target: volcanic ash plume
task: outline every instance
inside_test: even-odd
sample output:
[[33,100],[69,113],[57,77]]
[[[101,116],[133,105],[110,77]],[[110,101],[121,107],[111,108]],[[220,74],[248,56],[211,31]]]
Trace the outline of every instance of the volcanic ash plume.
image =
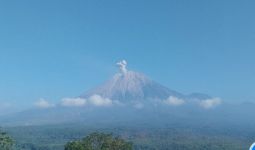
[[116,64],[119,68],[122,74],[123,72],[123,74],[127,73],[127,68],[126,70],[127,62],[126,60],[122,60],[122,61],[116,63]]

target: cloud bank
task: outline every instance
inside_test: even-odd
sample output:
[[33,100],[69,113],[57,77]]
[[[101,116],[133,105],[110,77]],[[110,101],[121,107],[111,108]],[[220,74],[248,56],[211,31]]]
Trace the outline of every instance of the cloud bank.
[[[119,101],[114,101],[108,98],[105,98],[101,96],[96,94],[97,95],[93,95],[88,98],[87,99],[78,97],[76,98],[63,98],[60,103],[61,106],[68,107],[80,107],[87,106],[102,107],[106,107],[116,105],[123,106],[124,104]],[[206,109],[210,109],[215,107],[221,104],[222,102],[223,101],[219,98],[210,98],[212,99],[207,99],[195,102],[197,103],[199,107]],[[160,103],[171,106],[180,106],[186,104],[186,101],[183,99],[177,97],[171,96],[170,96],[166,99],[161,101]],[[51,103],[46,100],[42,98],[34,104],[34,105],[39,108],[48,108],[55,107],[55,104]],[[145,107],[143,103],[139,102],[134,102],[136,103],[131,103],[133,108],[140,109],[144,108]],[[1,109],[1,105],[0,107]]]
[[38,100],[35,104],[36,107],[41,108],[50,108],[55,106],[56,105],[52,104],[46,100],[42,98],[40,100],[39,98],[39,102]]
[[0,109],[6,109],[11,107],[13,105],[11,103],[7,102],[0,102]]
[[222,102],[220,98],[210,98],[212,99],[207,99],[202,101],[201,100],[199,104],[202,108],[206,109],[210,109],[215,107],[221,104]]
[[79,98],[63,98],[61,101],[61,105],[64,106],[71,106],[69,107],[74,106],[78,107],[85,106],[87,102],[85,99]]
[[179,106],[185,104],[185,101],[182,99],[172,96],[171,95],[168,99],[164,100],[163,99],[163,103],[168,105],[175,106]]
[[109,106],[113,104],[113,101],[107,98],[104,98],[99,95],[94,95],[92,96],[88,99],[89,103],[95,106]]
[[140,102],[137,102],[132,106],[137,109],[141,109],[144,108],[144,104]]
[[99,95],[94,95],[88,98],[89,99],[79,98],[64,98],[61,100],[61,104],[62,106],[71,107],[79,107],[89,105],[98,107],[103,106],[109,106],[113,105],[114,102],[110,99],[108,98],[104,98]]

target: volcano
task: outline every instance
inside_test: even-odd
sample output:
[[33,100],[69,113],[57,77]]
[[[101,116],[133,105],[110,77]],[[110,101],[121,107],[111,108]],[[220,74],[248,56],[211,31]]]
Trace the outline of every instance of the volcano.
[[165,99],[170,96],[180,97],[184,97],[182,94],[175,91],[167,88],[150,79],[146,76],[144,74],[132,71],[127,70],[126,67],[127,63],[124,59],[123,61],[119,62],[120,72],[114,75],[115,76],[104,84],[81,95],[80,97],[83,98],[87,98],[93,95],[99,95],[105,98],[109,98],[113,100],[119,100],[125,102],[129,101],[130,100],[137,100],[158,99]]
[[169,98],[170,96],[175,97],[182,99],[200,99],[198,100],[211,98],[211,97],[205,94],[195,93],[189,95],[185,95],[178,92],[170,89],[152,80],[145,75],[141,73],[128,70],[127,67],[127,61],[123,60],[119,62],[118,61],[117,65],[119,68],[119,72],[114,75],[111,79],[102,85],[99,86],[93,89],[86,92],[79,97],[84,98],[88,98],[94,95],[99,95],[104,98],[108,98],[114,100],[118,100],[122,102],[152,100],[163,100]]
[[[152,80],[144,74],[127,69],[127,61],[123,60],[117,63],[119,70],[112,78],[103,84],[84,93],[77,97],[63,99],[59,103],[47,108],[35,108],[1,118],[0,122],[4,122],[4,124],[27,124],[31,125],[73,122],[84,122],[93,124],[99,120],[105,122],[111,123],[131,120],[135,122],[150,122],[156,118],[157,118],[159,122],[165,121],[166,116],[171,118],[172,122],[176,118],[190,118],[190,112],[194,112],[194,110],[198,110],[199,115],[201,112],[201,107],[210,108],[220,104],[220,99],[215,99],[205,94],[195,93],[188,95],[186,95],[170,89]],[[191,117],[197,116],[195,115]]]

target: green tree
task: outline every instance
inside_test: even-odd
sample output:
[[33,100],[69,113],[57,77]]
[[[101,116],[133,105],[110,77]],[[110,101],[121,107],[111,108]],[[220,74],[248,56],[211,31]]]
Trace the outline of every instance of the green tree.
[[65,146],[65,150],[132,150],[132,143],[126,141],[118,137],[113,137],[112,134],[97,133],[97,132],[91,134],[79,141],[68,142]]
[[10,136],[8,136],[6,132],[2,132],[0,129],[0,149],[3,150],[11,150],[13,147],[13,143],[14,143],[12,139],[11,140]]
[[86,150],[83,146],[81,142],[79,141],[76,141],[72,142],[68,142],[65,146],[65,150]]

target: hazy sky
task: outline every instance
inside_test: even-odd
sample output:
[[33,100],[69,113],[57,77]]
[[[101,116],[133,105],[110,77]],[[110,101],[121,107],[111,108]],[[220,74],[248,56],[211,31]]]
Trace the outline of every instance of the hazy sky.
[[126,59],[128,63],[128,68],[141,72],[158,82],[172,89],[185,93],[200,92],[219,97],[227,101],[255,101],[255,17],[255,0],[198,0],[194,1],[188,0],[71,0],[67,1],[61,0],[2,0],[0,4],[0,104],[31,105],[40,98],[44,98],[50,101],[57,101],[64,97],[78,96],[83,92],[103,82],[112,76],[117,70],[115,63],[121,59]]

